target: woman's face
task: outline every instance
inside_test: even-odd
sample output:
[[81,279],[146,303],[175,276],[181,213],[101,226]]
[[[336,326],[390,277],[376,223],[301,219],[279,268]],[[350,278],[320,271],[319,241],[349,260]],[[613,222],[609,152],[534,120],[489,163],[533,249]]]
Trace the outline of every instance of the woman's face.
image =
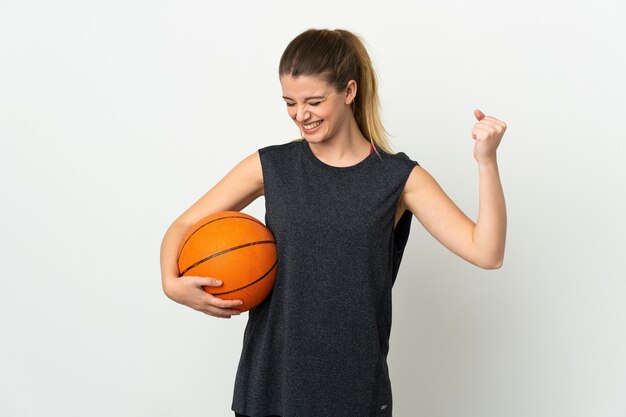
[[[351,90],[355,90],[355,85],[341,92],[337,92],[332,85],[318,77],[303,75],[296,77],[289,75],[284,75],[280,78],[283,94],[283,98],[286,103],[289,116],[294,120],[307,142],[319,143],[331,139],[341,130],[349,127],[349,119],[352,115],[350,104],[354,98]],[[352,86],[353,81],[347,85]]]

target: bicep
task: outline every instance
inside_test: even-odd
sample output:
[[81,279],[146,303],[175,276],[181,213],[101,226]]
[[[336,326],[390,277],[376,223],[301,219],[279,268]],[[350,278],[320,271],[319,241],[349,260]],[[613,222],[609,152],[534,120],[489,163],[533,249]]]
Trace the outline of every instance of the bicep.
[[257,198],[263,195],[264,191],[262,169],[258,150],[244,159],[233,168],[216,184],[205,194],[176,220],[191,225],[208,215],[222,211],[240,211],[251,203]]
[[417,219],[434,238],[451,251],[466,260],[473,263],[473,257],[472,246],[475,223],[460,210],[429,173],[420,166],[415,166],[409,176],[403,193],[402,200],[404,207],[412,212]]

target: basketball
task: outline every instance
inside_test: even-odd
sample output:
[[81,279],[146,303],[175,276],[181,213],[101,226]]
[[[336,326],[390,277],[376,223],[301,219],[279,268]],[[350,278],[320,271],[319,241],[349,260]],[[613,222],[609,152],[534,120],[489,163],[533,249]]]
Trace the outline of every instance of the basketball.
[[204,286],[204,290],[219,298],[231,300],[242,300],[244,304],[232,308],[241,311],[247,311],[261,303],[272,291],[275,280],[278,259],[276,242],[272,233],[262,222],[247,214],[235,211],[224,211],[207,216],[191,227],[184,237],[178,252],[178,265],[180,276],[198,276],[216,278],[224,283],[219,287]]

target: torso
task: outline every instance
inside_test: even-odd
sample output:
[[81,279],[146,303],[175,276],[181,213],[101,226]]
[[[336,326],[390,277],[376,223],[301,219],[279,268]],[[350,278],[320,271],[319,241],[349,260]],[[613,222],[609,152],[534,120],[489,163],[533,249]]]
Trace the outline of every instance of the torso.
[[266,301],[250,311],[235,383],[232,409],[245,415],[266,415],[277,414],[310,417],[325,415],[349,415],[391,417],[392,401],[387,362],[391,321],[391,293],[410,228],[410,217],[402,203],[403,187],[415,163],[406,154],[370,156],[353,166],[339,167],[326,164],[315,156],[305,142],[274,145],[259,149],[263,165],[262,172],[264,184],[258,183],[258,192],[265,191],[265,225],[272,230],[278,248],[277,275],[273,291]]

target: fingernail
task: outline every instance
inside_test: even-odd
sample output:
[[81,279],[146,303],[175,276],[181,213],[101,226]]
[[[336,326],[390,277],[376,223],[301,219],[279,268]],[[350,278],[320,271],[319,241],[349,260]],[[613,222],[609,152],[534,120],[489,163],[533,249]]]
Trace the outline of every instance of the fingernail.
[[217,280],[214,282],[218,285],[222,285],[222,281],[221,280]]

